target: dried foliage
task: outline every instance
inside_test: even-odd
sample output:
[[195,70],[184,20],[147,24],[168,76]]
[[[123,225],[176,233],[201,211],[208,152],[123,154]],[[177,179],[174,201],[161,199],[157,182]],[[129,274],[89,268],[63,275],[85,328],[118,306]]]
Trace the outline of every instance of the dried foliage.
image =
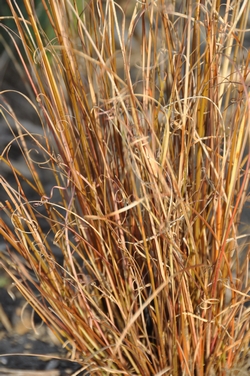
[[[8,122],[8,115],[14,120],[13,139],[1,154],[1,165],[5,164],[15,176],[16,187],[12,186],[1,176],[1,185],[9,197],[0,207],[11,220],[11,224],[1,220],[0,233],[9,245],[9,254],[2,254],[2,263],[25,298],[70,350],[74,359],[78,360],[91,375],[237,375],[247,373],[246,362],[250,334],[249,311],[243,305],[249,298],[248,245],[239,242],[239,227],[241,211],[247,199],[250,157],[248,152],[250,99],[247,84],[250,57],[243,48],[250,5],[249,1],[228,1],[222,6],[216,0],[175,2],[165,1],[90,1],[56,0],[42,3],[54,34],[50,40],[43,30],[31,1],[23,0],[26,10],[22,13],[16,1],[7,0],[22,44],[22,53],[11,29],[5,28],[12,38],[36,98],[36,103],[29,103],[40,115],[43,139],[25,129],[7,104],[0,109]],[[10,161],[9,152],[15,141],[29,170],[29,177],[25,176]],[[38,199],[31,201],[23,186],[33,189]],[[51,180],[51,190],[45,189],[41,174]],[[40,157],[39,162],[34,156],[34,150]],[[35,144],[31,149],[28,140]]]

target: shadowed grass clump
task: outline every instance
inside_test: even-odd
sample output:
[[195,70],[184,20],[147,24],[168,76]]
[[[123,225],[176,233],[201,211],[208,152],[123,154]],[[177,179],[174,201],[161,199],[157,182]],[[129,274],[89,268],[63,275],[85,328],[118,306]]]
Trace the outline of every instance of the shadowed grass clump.
[[[26,11],[22,13],[15,1],[7,0],[25,53],[19,56],[36,99],[30,102],[31,111],[37,110],[41,122],[42,136],[29,132],[7,104],[0,109],[13,133],[13,139],[1,153],[1,165],[5,164],[13,174],[17,186],[12,186],[1,176],[1,185],[9,198],[0,207],[11,221],[0,220],[0,233],[8,244],[9,254],[2,254],[2,263],[25,298],[68,348],[74,358],[92,375],[235,375],[245,372],[250,334],[249,311],[243,305],[249,299],[248,246],[239,230],[241,211],[247,199],[250,157],[248,152],[250,99],[247,85],[250,55],[243,47],[249,12],[249,1],[234,1],[233,8],[228,0],[223,6],[217,1],[185,1],[181,2],[159,1],[50,1],[41,0],[51,27],[51,40],[44,32],[31,2],[23,0]],[[22,174],[8,156],[13,144],[18,145],[29,174]],[[14,30],[6,29],[18,52],[19,48]],[[27,186],[38,199],[32,200],[26,192]]]

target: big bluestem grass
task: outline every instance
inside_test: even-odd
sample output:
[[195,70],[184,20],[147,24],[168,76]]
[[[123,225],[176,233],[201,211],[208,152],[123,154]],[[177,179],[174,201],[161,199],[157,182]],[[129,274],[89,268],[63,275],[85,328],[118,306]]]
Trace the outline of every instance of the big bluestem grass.
[[[149,1],[58,1],[41,1],[54,34],[50,41],[41,26],[32,2],[23,0],[26,11],[22,13],[16,1],[7,0],[25,53],[21,53],[13,31],[5,27],[13,41],[36,99],[29,104],[40,116],[43,140],[25,128],[7,104],[1,108],[7,123],[10,116],[14,122],[13,139],[1,153],[1,162],[11,170],[16,182],[15,188],[1,176],[1,184],[9,199],[1,203],[1,210],[12,220],[9,224],[1,219],[0,232],[8,244],[9,254],[2,254],[2,264],[28,302],[89,373],[95,375],[235,375],[245,371],[249,340],[249,311],[244,307],[249,291],[248,264],[248,244],[238,241],[245,236],[239,233],[241,211],[247,199],[250,157],[248,152],[250,99],[247,84],[249,69],[249,56],[243,47],[249,13],[249,1],[227,1],[223,6],[217,1],[185,1],[181,2]],[[12,163],[8,153],[15,141],[18,145],[30,175],[26,178]],[[32,201],[25,192],[24,185],[32,189],[38,199]],[[44,185],[41,176],[46,174],[52,183],[49,191]],[[58,261],[53,250],[55,244],[63,261]],[[33,157],[34,150],[43,158],[42,162]],[[32,151],[27,140],[34,143]],[[45,231],[41,219],[49,229]]]

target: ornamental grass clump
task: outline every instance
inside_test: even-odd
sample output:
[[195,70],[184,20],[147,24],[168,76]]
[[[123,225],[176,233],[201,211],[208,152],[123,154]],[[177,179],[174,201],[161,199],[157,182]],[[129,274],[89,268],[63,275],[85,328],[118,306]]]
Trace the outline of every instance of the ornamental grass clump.
[[[249,72],[249,54],[243,47],[250,7],[249,1],[227,1],[223,6],[217,1],[120,1],[41,1],[50,26],[49,34],[42,28],[33,2],[22,0],[26,11],[21,11],[19,2],[7,0],[17,30],[0,25],[11,37],[36,100],[29,99],[31,111],[36,111],[40,119],[42,136],[28,131],[6,102],[0,110],[13,132],[13,139],[1,153],[1,163],[11,171],[15,179],[14,187],[1,175],[1,186],[8,198],[1,203],[1,210],[9,221],[1,219],[0,233],[7,243],[8,253],[2,253],[1,263],[25,298],[68,349],[73,359],[78,361],[90,375],[247,375],[247,355],[249,351],[250,327],[249,310],[243,305],[249,300],[248,253],[247,233],[240,233],[241,212],[248,196],[250,154],[248,153],[250,121]],[[8,155],[13,145],[18,145],[29,174],[22,174]],[[26,187],[33,192],[35,199],[29,198]]]

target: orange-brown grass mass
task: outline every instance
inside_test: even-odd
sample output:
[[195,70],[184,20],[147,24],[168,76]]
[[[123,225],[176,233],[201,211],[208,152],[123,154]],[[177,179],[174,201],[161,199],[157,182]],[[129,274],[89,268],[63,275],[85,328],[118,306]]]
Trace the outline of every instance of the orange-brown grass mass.
[[[1,176],[1,185],[9,199],[1,203],[1,210],[9,220],[0,219],[0,232],[8,246],[8,253],[1,256],[1,262],[27,301],[68,348],[72,356],[92,375],[238,375],[248,371],[246,367],[249,339],[249,310],[243,304],[249,300],[248,244],[240,230],[241,213],[248,196],[250,154],[249,150],[250,110],[249,83],[249,53],[244,48],[250,1],[228,1],[223,5],[216,1],[104,1],[42,0],[40,5],[50,27],[44,31],[33,2],[26,0],[19,2],[7,0],[16,28],[12,30],[2,26],[11,38],[34,95],[29,101],[31,110],[36,111],[40,119],[42,133],[40,137],[27,130],[7,103],[0,109],[13,133],[13,139],[1,153],[0,162],[12,172],[17,185],[13,186]],[[29,173],[26,177],[11,161],[9,154],[13,142],[17,143]],[[28,185],[37,199],[31,200],[25,189]],[[41,177],[46,175],[51,183],[45,186]],[[40,157],[39,162],[34,156],[34,150]]]

